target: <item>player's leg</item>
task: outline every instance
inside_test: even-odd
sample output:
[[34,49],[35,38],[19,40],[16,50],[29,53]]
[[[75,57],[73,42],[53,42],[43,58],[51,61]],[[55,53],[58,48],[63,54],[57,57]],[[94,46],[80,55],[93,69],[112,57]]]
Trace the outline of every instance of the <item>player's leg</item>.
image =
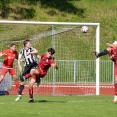
[[41,78],[42,78],[46,75],[44,74],[40,74],[42,73],[38,70],[40,69],[34,69],[36,70],[31,70],[31,72],[29,72],[33,75],[36,75],[37,81],[36,79],[37,86],[39,86],[41,82]]
[[24,79],[25,75],[26,75],[30,73],[31,67],[29,66],[25,66],[23,73],[20,73],[20,81],[23,81],[21,82],[25,81],[25,77]]
[[0,78],[0,84],[3,80],[5,75],[1,75]]
[[37,85],[38,87],[41,83],[41,78],[39,78],[36,83],[37,83]]
[[114,102],[117,102],[117,66],[114,66],[114,74],[115,78],[114,89],[115,94],[114,98]]
[[39,73],[37,69],[31,69],[30,73],[25,75],[24,78],[25,79],[29,79],[27,78],[32,77],[32,75],[38,75]]
[[17,90],[19,90],[19,83],[18,78],[16,74],[16,71],[14,69],[10,69],[9,72],[12,76],[14,80],[14,82],[16,86]]
[[2,82],[5,76],[8,71],[8,69],[4,68],[2,68],[0,78],[0,84]]
[[[21,99],[22,93],[24,89],[25,85],[24,87],[25,81],[25,80],[31,77],[32,75],[31,76],[30,71],[31,69],[36,67],[37,65],[38,64],[33,64],[31,65],[25,66],[24,71],[20,76],[21,84],[20,82],[20,87],[18,92],[18,96],[15,100],[15,101],[19,101]],[[26,77],[26,78],[25,79],[25,77]]]
[[30,67],[25,66],[24,70],[22,74],[20,74],[20,79],[21,83],[20,83],[17,99],[16,97],[15,101],[19,101],[20,100],[22,96],[22,92],[23,92],[25,85],[24,87],[25,83],[25,79],[24,81],[23,76],[24,76],[28,73],[30,72]]
[[36,76],[33,75],[29,84],[29,95],[30,99],[29,102],[34,102],[33,95],[33,86],[36,81]]
[[24,90],[24,86],[25,82],[24,81],[20,83],[18,94],[17,99],[16,97],[15,101],[19,101],[21,99],[23,90]]
[[[20,86],[19,95],[22,95],[22,93],[24,89],[25,79],[21,79],[21,76],[20,78],[21,81]],[[23,78],[26,74],[30,73],[31,68],[29,67],[31,66],[25,66],[23,73],[21,74]]]
[[95,51],[93,52],[96,57],[97,58],[98,58],[105,55],[109,54],[109,53],[111,49],[112,48],[108,48],[100,52],[99,53]]
[[20,75],[23,76],[19,79],[22,79],[23,82],[24,80],[29,78],[33,75],[29,73],[31,72],[29,71],[37,69],[38,65],[37,63],[33,63],[25,67],[24,74]]
[[18,79],[16,75],[13,75],[14,81],[15,84],[17,89],[19,90],[19,83]]

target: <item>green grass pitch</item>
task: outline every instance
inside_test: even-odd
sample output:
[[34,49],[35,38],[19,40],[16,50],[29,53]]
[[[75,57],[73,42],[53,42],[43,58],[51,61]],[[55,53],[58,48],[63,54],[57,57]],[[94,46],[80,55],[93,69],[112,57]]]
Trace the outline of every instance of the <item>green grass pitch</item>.
[[117,103],[113,103],[113,96],[35,96],[35,101],[34,103],[30,103],[28,102],[29,98],[28,96],[24,96],[20,101],[16,102],[14,101],[16,97],[14,96],[0,96],[0,116],[3,117],[43,117],[116,117],[117,115]]

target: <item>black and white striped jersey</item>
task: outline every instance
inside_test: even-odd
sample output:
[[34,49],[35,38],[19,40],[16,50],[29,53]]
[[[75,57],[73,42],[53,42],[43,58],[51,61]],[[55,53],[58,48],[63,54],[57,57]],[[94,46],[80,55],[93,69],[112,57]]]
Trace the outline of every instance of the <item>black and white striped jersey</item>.
[[27,53],[29,52],[33,52],[31,51],[35,48],[32,47],[26,50],[24,47],[19,53],[18,58],[19,59],[21,59],[23,55],[25,62],[25,66],[30,65],[28,64],[35,63],[36,62],[37,64],[37,61],[35,57],[35,55],[31,54],[30,53],[27,57]]

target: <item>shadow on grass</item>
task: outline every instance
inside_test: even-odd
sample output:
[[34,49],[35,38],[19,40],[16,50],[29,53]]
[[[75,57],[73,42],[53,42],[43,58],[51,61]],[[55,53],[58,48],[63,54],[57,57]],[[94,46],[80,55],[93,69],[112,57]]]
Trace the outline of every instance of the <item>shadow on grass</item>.
[[[8,7],[2,10],[0,15],[2,18],[8,18],[10,13],[14,13],[17,14],[17,15],[14,16],[12,16],[15,20],[20,20],[20,19],[31,19],[31,18],[34,18],[36,12],[33,8],[20,8],[20,7],[17,7],[16,9],[10,8]],[[19,14],[19,15],[18,15]]]
[[[79,8],[75,7],[72,3],[73,0],[23,0],[23,1],[21,0],[20,3],[20,4],[24,5],[25,4],[29,6],[33,4],[34,5],[38,5],[40,3],[42,8],[51,8],[56,9],[62,12],[67,13],[72,13],[81,17],[84,17],[85,9],[86,8]],[[8,17],[11,12],[14,13],[21,15],[21,17],[14,17],[14,19],[29,19],[34,18],[36,12],[35,9],[28,7],[30,8],[21,8],[23,7],[19,8],[21,7],[18,8],[18,7],[15,9],[11,8],[10,5],[12,3],[12,0],[11,1],[11,2],[6,2],[2,1],[0,2],[1,6],[1,12],[0,16],[3,18],[8,18]],[[52,16],[56,14],[57,13],[53,10],[51,10],[47,12],[47,14]],[[78,3],[81,0],[77,0]]]
[[56,103],[54,102],[59,103],[66,103],[66,101],[54,101],[42,100],[35,100],[34,103]]
[[[72,3],[72,1],[75,1],[73,0],[25,0],[30,4],[37,4],[39,2],[41,5],[41,7],[46,9],[47,8],[53,8],[58,10],[62,12],[72,13],[77,15],[82,16],[84,15],[85,9],[81,8],[79,8],[75,7]],[[81,1],[82,0],[77,0],[77,2]],[[53,14],[49,12],[48,12],[48,14]],[[53,10],[52,12],[54,12]]]

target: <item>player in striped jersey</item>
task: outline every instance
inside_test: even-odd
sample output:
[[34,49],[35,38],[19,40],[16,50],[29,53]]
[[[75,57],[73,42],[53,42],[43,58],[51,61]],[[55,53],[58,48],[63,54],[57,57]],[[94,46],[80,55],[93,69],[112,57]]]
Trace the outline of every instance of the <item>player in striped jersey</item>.
[[[29,39],[27,39],[23,42],[24,48],[22,49],[21,50],[18,57],[18,63],[19,71],[23,74],[20,74],[20,78],[21,80],[23,76],[24,77],[26,74],[30,73],[30,70],[33,69],[37,68],[37,61],[35,57],[35,55],[39,52],[34,48],[33,48]],[[22,81],[20,85],[20,88],[18,93],[19,93],[18,97],[14,100],[17,101],[20,99],[21,99],[22,92],[24,88],[24,85],[25,81]],[[22,65],[21,67],[22,56],[24,58],[25,66],[23,73],[22,72]]]

